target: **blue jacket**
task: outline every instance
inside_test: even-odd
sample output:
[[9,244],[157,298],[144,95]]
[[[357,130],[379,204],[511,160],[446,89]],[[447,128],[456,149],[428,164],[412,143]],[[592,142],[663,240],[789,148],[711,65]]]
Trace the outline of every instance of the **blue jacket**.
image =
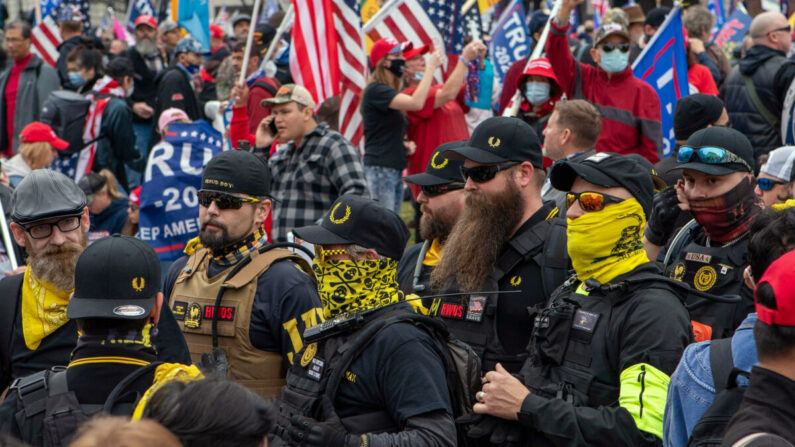
[[[667,401],[663,421],[663,443],[665,447],[685,447],[694,427],[715,398],[715,390],[710,361],[710,340],[689,345],[685,350],[677,368],[671,378],[668,389]],[[745,318],[732,337],[731,349],[735,368],[748,372],[758,363],[752,329],[757,319],[756,313],[751,313]],[[744,377],[738,376],[738,386],[748,386],[747,381]]]

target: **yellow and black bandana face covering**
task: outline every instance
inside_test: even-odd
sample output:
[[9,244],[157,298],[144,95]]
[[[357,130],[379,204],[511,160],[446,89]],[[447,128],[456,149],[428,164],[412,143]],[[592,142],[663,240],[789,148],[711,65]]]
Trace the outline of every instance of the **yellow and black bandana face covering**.
[[404,293],[398,289],[396,277],[397,261],[393,259],[363,260],[329,260],[321,261],[316,258],[313,262],[313,269],[318,281],[318,290],[325,318],[329,319],[343,313],[353,313],[378,308],[404,300]]
[[579,280],[584,281],[593,277],[601,283],[606,283],[618,276],[624,274],[649,261],[643,246],[642,237],[646,221],[642,207],[636,199],[632,198],[606,207],[602,211],[586,213],[575,219],[567,219],[568,252]]

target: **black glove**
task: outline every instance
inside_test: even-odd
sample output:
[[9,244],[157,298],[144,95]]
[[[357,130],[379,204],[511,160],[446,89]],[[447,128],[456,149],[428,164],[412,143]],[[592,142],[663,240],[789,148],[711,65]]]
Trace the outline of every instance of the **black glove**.
[[462,417],[456,420],[456,424],[470,425],[467,436],[474,439],[487,439],[489,443],[501,446],[519,446],[521,442],[522,427],[518,423],[486,415],[477,415],[473,417]]
[[674,186],[668,186],[654,196],[652,211],[645,232],[645,236],[648,241],[655,245],[664,246],[671,236],[678,218],[682,211],[679,206],[676,190]]
[[291,419],[291,426],[288,430],[291,441],[291,445],[296,445],[306,447],[361,447],[361,438],[351,435],[340,425],[328,422],[319,422],[311,418],[299,416],[293,416]]

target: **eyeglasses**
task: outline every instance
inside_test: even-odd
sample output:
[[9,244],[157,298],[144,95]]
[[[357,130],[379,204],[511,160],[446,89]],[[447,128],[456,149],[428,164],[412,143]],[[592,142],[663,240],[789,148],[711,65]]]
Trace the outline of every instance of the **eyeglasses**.
[[791,28],[788,24],[787,26],[775,29],[768,32],[767,31],[766,35],[772,34],[771,33],[783,31],[788,33],[791,32]]
[[459,190],[464,188],[464,184],[458,183],[449,183],[450,184],[424,186],[421,186],[421,190],[423,194],[427,197],[433,197],[441,195],[455,190]]
[[606,194],[590,191],[585,191],[580,193],[567,193],[566,198],[566,204],[568,209],[577,201],[582,210],[586,212],[593,212],[602,210],[607,203],[619,203],[627,200]]
[[73,231],[81,226],[80,216],[71,216],[59,220],[56,222],[34,224],[27,227],[21,227],[34,239],[44,239],[50,237],[53,231],[53,226],[57,226],[60,231],[64,233]]
[[714,147],[707,147],[695,148],[688,146],[681,146],[677,156],[678,163],[685,163],[691,161],[693,155],[697,153],[700,161],[707,164],[738,163],[746,167],[748,171],[753,172],[753,170],[747,162],[738,156],[722,148]]
[[244,203],[257,203],[262,201],[258,199],[249,197],[240,197],[220,192],[215,191],[199,190],[197,194],[199,204],[203,207],[209,207],[212,202],[215,202],[217,207],[221,210],[232,209],[240,209]]
[[756,180],[761,191],[769,191],[776,185],[789,183],[784,181],[779,181],[767,178],[760,178]]
[[630,48],[630,44],[625,42],[619,43],[611,42],[607,42],[602,45],[603,52],[611,52],[616,49],[623,53],[629,52]]
[[460,171],[464,179],[470,179],[476,183],[484,183],[493,179],[498,172],[508,169],[521,163],[519,162],[511,162],[503,165],[496,165],[478,166],[470,168],[461,167]]

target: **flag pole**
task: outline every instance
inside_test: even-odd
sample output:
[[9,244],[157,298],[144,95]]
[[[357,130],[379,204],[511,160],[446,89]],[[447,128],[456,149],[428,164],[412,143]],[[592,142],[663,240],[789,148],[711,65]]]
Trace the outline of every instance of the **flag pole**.
[[471,8],[477,3],[477,0],[467,0],[463,5],[461,10],[461,14],[462,16],[466,15]]
[[293,24],[294,20],[294,7],[291,3],[285,14],[280,25],[275,34],[263,59],[260,64],[262,67],[265,62],[269,61],[275,52],[281,37]]
[[402,4],[405,0],[389,0],[389,2],[385,4],[373,15],[369,21],[362,26],[363,34],[367,34],[376,26],[390,14],[392,10]]
[[12,271],[16,270],[18,266],[17,261],[15,254],[14,249],[9,233],[9,228],[5,217],[5,213],[1,200],[0,202],[0,230],[5,248],[6,254],[10,262]]
[[[540,57],[544,54],[544,49],[549,32],[550,32],[551,22],[556,17],[558,12],[561,8],[562,0],[556,0],[551,12],[540,37],[529,57],[525,66],[524,72],[532,61]],[[503,110],[502,116],[509,116],[514,117],[518,115],[518,113],[521,101],[521,92],[518,87],[512,97],[508,107]]]
[[252,11],[251,22],[252,27],[247,36],[245,52],[238,83],[242,85],[246,79],[246,69],[248,65],[250,53],[253,42],[253,34],[254,36],[253,27],[257,25],[258,16],[260,8],[261,0],[255,0],[254,6]]
[[42,22],[42,14],[40,0],[35,0],[35,12],[37,24],[41,24]]

